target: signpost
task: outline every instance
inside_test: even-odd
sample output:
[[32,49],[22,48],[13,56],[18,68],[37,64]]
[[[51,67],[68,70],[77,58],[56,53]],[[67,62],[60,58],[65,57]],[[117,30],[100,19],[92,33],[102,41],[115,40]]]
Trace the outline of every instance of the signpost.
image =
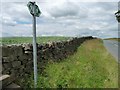
[[34,88],[38,87],[37,86],[37,53],[36,40],[36,17],[39,17],[41,13],[38,6],[34,3],[36,2],[28,2],[28,4],[27,5],[29,10],[33,17],[33,55],[34,69]]

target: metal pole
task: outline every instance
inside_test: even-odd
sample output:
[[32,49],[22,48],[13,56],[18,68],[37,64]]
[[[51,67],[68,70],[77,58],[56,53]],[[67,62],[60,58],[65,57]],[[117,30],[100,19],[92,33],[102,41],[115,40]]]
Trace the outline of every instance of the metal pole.
[[[33,14],[33,53],[34,67],[34,88],[38,87],[37,86],[37,53],[36,40],[36,18]],[[33,11],[35,11],[35,8],[33,6]],[[35,7],[35,2],[34,5]]]

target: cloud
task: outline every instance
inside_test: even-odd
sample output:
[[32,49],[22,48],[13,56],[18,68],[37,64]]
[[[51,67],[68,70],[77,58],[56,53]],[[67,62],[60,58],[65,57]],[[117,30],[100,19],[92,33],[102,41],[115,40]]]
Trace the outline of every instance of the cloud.
[[[38,1],[37,4],[39,6],[42,13],[40,17],[37,18],[37,36],[49,35],[58,36],[56,35],[63,36],[84,36],[90,35],[99,37],[103,38],[110,37],[117,37],[117,25],[118,25],[114,15],[114,13],[117,9],[117,3],[115,2],[81,2],[71,0],[67,1],[68,0],[62,0],[58,2],[57,0],[47,0],[43,1]],[[27,1],[27,0],[19,2],[6,2],[2,3],[2,26],[3,26],[2,30],[3,36],[32,36],[32,18],[26,5]]]
[[73,3],[69,2],[65,3],[64,3],[60,5],[60,4],[52,7],[48,12],[49,12],[51,16],[57,18],[57,17],[61,17],[74,16],[78,15],[78,10],[77,10],[79,7]]
[[16,21],[12,20],[12,18],[8,16],[6,16],[2,18],[2,24],[5,25],[12,26],[14,26],[18,23]]
[[30,22],[30,18],[31,18],[29,14],[28,8],[26,7],[25,3],[21,3],[17,2],[19,3],[9,2],[5,2],[7,3],[2,3],[2,14],[3,20],[1,21],[4,21],[4,19],[8,18],[6,19],[11,19],[13,23],[14,22],[20,22],[18,21]]
[[20,25],[22,24],[18,24],[13,27],[14,26],[4,26],[3,24],[2,30],[3,28],[2,33],[2,35],[5,36],[9,35],[10,36],[32,36],[32,25],[30,24],[24,24]]
[[[118,2],[120,0],[75,0],[73,1],[75,2]],[[29,2],[29,0],[2,0],[2,2]],[[43,2],[54,2],[57,1],[55,2],[60,2],[60,0],[43,0],[45,1],[36,0],[32,0],[30,1]],[[68,1],[72,1],[74,0],[71,0]],[[61,0],[61,1],[65,1],[63,0]]]

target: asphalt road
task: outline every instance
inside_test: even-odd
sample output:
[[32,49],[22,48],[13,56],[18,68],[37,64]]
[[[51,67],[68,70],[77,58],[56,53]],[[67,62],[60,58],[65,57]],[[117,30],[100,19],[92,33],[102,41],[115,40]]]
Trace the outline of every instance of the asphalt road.
[[120,64],[120,56],[118,52],[120,51],[120,42],[112,40],[103,40],[104,44],[104,45],[109,52],[116,58],[117,62],[119,61]]

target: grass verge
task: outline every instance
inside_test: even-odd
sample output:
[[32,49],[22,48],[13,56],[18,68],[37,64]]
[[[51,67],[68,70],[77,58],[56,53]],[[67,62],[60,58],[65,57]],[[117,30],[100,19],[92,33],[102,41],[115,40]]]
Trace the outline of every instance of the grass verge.
[[[103,44],[102,40],[96,39],[94,40],[90,40],[85,42],[79,47],[77,52],[73,55],[62,61],[58,63],[59,62],[51,62],[48,64],[47,65],[44,71],[45,71],[45,74],[43,75],[42,76],[39,72],[38,75],[38,87],[47,88],[117,88],[118,86],[118,65],[116,61],[107,51],[103,45]],[[33,75],[30,76],[30,77],[25,80],[25,86],[28,87],[33,87]]]

